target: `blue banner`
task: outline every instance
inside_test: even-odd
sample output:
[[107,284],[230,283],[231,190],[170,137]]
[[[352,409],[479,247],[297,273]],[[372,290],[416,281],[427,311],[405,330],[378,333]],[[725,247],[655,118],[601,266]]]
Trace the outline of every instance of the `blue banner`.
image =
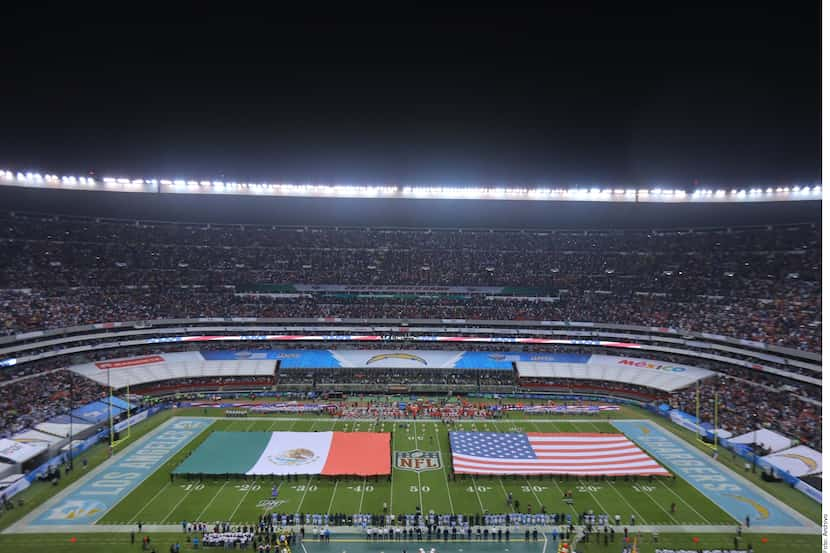
[[[200,354],[208,361],[259,360],[273,360],[281,362],[279,367],[289,369],[316,368],[322,369],[331,368],[342,368],[344,364],[329,350],[304,350],[287,349],[283,350],[237,350],[204,351]],[[512,370],[514,362],[586,363],[590,360],[590,354],[517,352],[457,352],[458,358],[452,365],[444,368],[453,369]],[[407,351],[400,351],[401,356]]]
[[108,419],[111,411],[113,418],[125,410],[112,406],[101,401],[97,401],[78,408],[72,411],[72,415],[89,423],[96,424]]

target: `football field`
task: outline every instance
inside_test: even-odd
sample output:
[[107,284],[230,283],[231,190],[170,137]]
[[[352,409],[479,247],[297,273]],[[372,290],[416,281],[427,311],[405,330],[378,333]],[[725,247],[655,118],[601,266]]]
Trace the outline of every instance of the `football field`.
[[[589,511],[620,516],[624,524],[630,524],[632,514],[636,525],[734,525],[737,521],[683,479],[647,478],[614,479],[505,476],[453,477],[450,462],[448,427],[439,421],[354,421],[320,418],[274,419],[217,419],[148,477],[133,491],[108,511],[97,523],[108,525],[133,525],[138,522],[150,525],[175,525],[185,521],[254,523],[264,513],[354,514],[359,513],[383,514],[384,502],[390,514],[414,513],[419,504],[424,513],[473,515],[516,512],[515,504],[506,502],[509,494],[519,502],[518,512],[542,513],[543,505],[547,513],[577,514]],[[171,480],[170,472],[214,431],[389,431],[392,435],[392,452],[439,452],[440,466],[435,469],[418,472],[393,468],[391,477],[337,478],[319,476],[222,478],[201,481],[182,477]],[[598,418],[555,420],[518,419],[456,423],[452,430],[507,432],[619,432],[610,423]],[[572,505],[563,501],[567,491],[573,495]],[[278,488],[276,498],[271,490]]]

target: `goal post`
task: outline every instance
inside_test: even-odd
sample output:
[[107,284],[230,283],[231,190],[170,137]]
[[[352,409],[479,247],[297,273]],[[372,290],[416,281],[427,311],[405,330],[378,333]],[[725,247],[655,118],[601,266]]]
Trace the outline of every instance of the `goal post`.
[[[718,391],[716,388],[711,399],[713,407],[713,439],[712,443],[707,442],[703,437],[706,431],[702,428],[702,421],[700,417],[701,401],[701,390],[699,379],[696,383],[696,392],[695,396],[697,429],[696,434],[696,440],[713,451],[717,451],[718,445]],[[702,403],[705,405],[707,400],[705,398]]]

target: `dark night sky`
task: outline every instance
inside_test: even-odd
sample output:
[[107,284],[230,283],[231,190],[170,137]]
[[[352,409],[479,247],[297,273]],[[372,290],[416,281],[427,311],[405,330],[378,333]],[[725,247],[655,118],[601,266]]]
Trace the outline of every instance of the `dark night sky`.
[[691,185],[694,179],[713,185],[813,182],[820,178],[819,4],[794,1],[774,10],[748,3],[751,8],[616,14],[590,8],[528,13],[522,18],[494,14],[436,24],[278,24],[275,16],[252,14],[244,18],[172,14],[168,24],[158,24],[159,15],[126,14],[121,19],[56,12],[47,20],[24,14],[4,19],[0,50],[0,166],[16,169],[116,175],[331,182],[404,183]]

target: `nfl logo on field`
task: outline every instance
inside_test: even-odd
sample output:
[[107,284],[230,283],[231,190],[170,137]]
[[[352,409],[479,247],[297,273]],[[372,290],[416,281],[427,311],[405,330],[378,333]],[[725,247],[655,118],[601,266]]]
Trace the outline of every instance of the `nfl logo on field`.
[[419,472],[433,470],[437,470],[441,468],[441,461],[440,452],[436,451],[431,451],[414,450],[410,451],[399,451],[395,452],[395,469]]

